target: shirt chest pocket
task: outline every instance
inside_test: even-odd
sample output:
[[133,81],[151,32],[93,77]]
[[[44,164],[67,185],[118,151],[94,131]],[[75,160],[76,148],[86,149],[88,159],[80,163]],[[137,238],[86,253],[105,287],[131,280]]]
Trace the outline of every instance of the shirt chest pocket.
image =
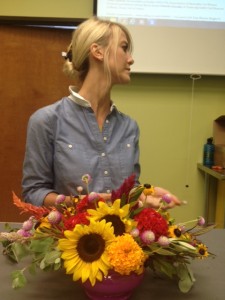
[[60,176],[64,181],[68,181],[72,179],[72,177],[77,178],[81,178],[84,174],[88,173],[89,174],[94,167],[95,163],[94,157],[96,156],[94,150],[87,146],[82,144],[73,143],[57,142],[55,150],[55,155],[54,164],[55,172],[60,172]]

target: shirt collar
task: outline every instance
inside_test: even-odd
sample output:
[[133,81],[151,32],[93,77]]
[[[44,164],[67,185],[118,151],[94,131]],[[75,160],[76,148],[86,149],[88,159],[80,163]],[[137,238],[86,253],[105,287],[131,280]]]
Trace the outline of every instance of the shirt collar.
[[[69,89],[70,93],[69,98],[77,104],[84,107],[91,107],[91,103],[80,95],[79,94],[77,91],[77,87],[73,86],[69,86]],[[112,100],[111,103],[110,112],[112,112],[115,107],[116,109],[116,105],[113,102]]]

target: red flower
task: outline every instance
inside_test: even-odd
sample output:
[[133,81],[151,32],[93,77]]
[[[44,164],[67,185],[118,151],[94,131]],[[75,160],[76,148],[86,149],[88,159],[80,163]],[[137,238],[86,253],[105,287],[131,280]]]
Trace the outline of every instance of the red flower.
[[[88,209],[94,209],[96,208],[95,203],[95,202],[91,202],[90,203],[89,198],[87,194],[76,206],[76,209],[78,213],[83,212],[84,212]],[[96,202],[98,203],[100,201],[106,202],[105,201],[103,198],[99,198]]]
[[121,198],[125,197],[126,203],[125,201],[126,204],[129,197],[129,194],[132,188],[134,187],[135,183],[135,174],[133,174],[126,179],[125,179],[121,186],[115,192],[113,189],[111,197],[112,202],[113,202],[117,199],[123,199]]
[[86,212],[81,212],[76,215],[72,216],[68,219],[64,220],[64,225],[66,230],[73,230],[76,225],[79,224],[89,225],[90,221],[87,219],[88,213]]
[[160,213],[151,208],[145,208],[137,215],[134,218],[138,223],[137,227],[140,232],[140,234],[147,230],[151,230],[155,234],[156,242],[160,236],[167,236],[168,234],[168,225],[166,220],[162,217]]

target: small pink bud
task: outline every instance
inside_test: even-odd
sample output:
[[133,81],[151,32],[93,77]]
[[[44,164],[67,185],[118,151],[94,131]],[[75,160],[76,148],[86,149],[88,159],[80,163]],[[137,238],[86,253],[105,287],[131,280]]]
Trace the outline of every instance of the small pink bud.
[[172,197],[171,194],[167,193],[168,194],[164,194],[162,197],[162,200],[166,202],[168,204],[172,201]]
[[168,246],[170,242],[168,238],[165,236],[160,236],[157,242],[162,246]]
[[139,228],[136,228],[134,229],[130,232],[131,236],[135,237],[134,238],[139,236],[139,232],[140,233],[138,229]]
[[91,180],[91,176],[88,174],[86,174],[82,176],[82,181],[86,183],[89,183]]
[[153,242],[155,240],[155,236],[154,232],[151,231],[151,230],[147,230],[145,231],[141,234],[141,238],[142,240],[145,244],[149,244]]
[[78,186],[77,189],[78,193],[82,193],[83,189],[83,187],[82,186]]
[[93,192],[91,192],[88,196],[88,200],[89,202],[93,202],[99,199],[99,195],[97,193]]
[[58,224],[61,220],[61,213],[59,211],[55,210],[54,210],[50,212],[47,217],[48,221],[52,224]]
[[33,227],[33,223],[30,219],[26,221],[22,224],[22,229],[26,231],[30,231]]
[[201,216],[199,216],[198,219],[198,224],[199,226],[203,226],[205,223],[205,219]]
[[18,234],[23,237],[30,237],[31,235],[31,233],[30,232],[23,229],[19,229],[17,232],[17,234]]
[[66,196],[62,194],[60,194],[56,197],[55,204],[58,205],[64,202],[66,198]]

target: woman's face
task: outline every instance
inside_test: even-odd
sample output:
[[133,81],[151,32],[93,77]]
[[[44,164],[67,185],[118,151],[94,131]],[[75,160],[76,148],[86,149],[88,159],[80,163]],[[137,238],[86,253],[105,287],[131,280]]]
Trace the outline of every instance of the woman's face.
[[129,50],[127,37],[126,36],[124,32],[122,32],[119,38],[118,46],[112,43],[112,46],[110,50],[109,59],[109,67],[111,72],[112,84],[117,84],[128,83],[130,80],[130,76],[131,66],[134,62],[134,61]]

